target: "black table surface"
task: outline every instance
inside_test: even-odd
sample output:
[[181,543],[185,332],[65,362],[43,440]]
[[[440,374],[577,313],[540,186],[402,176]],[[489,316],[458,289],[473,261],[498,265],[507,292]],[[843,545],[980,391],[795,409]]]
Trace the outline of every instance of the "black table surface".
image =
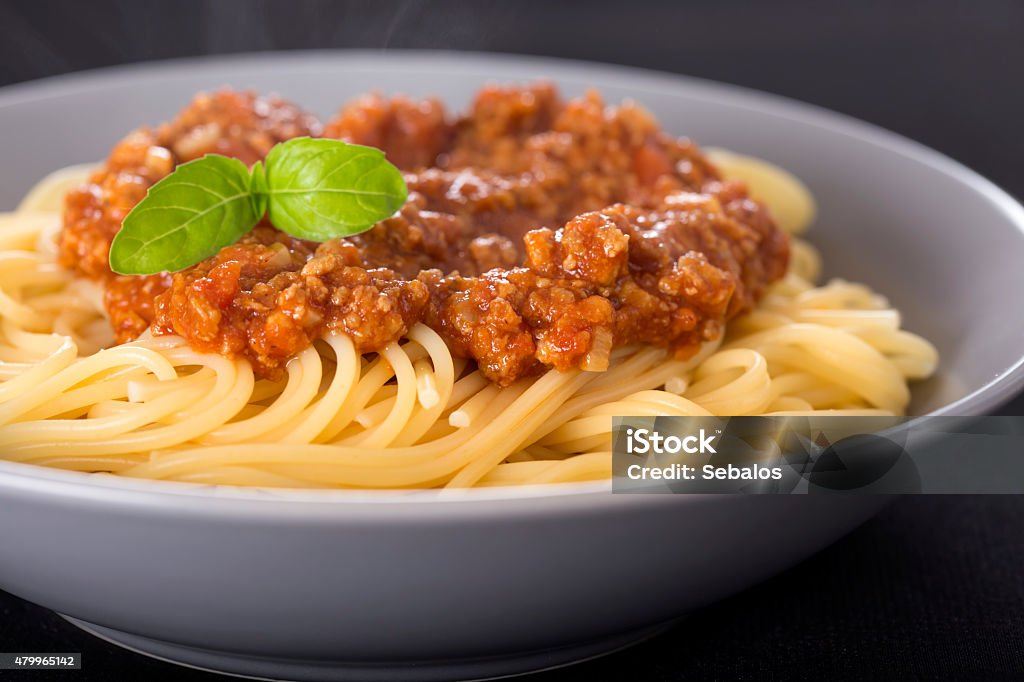
[[[1024,197],[1024,88],[1020,87],[1024,69],[1024,3],[1017,0],[959,1],[764,2],[759,0],[647,2],[510,1],[348,2],[210,0],[107,1],[1,0],[0,5],[0,85],[94,67],[194,55],[280,49],[365,47],[491,50],[576,58],[662,69],[760,88],[832,108],[900,132],[966,163],[1017,196]],[[901,499],[842,540],[776,578],[692,615],[667,633],[631,649],[580,665],[537,675],[530,680],[628,680],[864,678],[1024,679],[1024,498],[1012,496],[925,496]],[[0,651],[83,652],[82,671],[0,673],[0,677],[21,680],[212,680],[218,677],[150,660],[88,636],[46,610],[0,592]],[[1002,413],[1024,415],[1024,397],[1017,397]],[[1007,302],[1020,306],[1024,292],[1007,292]]]

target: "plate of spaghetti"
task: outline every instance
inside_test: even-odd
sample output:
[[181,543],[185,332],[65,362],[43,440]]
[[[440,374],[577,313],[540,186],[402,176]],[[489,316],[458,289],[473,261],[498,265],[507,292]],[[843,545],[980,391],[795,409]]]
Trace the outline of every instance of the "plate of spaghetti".
[[0,586],[51,607],[99,635],[161,657],[236,673],[309,679],[481,677],[544,667],[613,649],[648,635],[682,613],[769,575],[837,537],[878,509],[884,500],[612,495],[612,416],[981,414],[1020,388],[1024,334],[1020,306],[998,306],[1000,292],[1024,291],[1022,208],[991,184],[943,156],[867,124],[760,93],[649,72],[528,58],[358,52],[225,59],[124,68],[19,86],[0,96],[0,135],[17,161],[0,172],[0,459],[0,540],[21,550],[0,558]]

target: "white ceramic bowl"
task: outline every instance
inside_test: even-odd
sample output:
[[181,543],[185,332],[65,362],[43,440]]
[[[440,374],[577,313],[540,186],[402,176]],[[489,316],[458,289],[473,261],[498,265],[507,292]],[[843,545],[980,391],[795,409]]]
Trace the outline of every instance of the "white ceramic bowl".
[[[606,484],[553,486],[542,490],[472,491],[459,495],[235,490],[89,476],[0,461],[0,588],[56,610],[101,636],[154,655],[224,671],[296,679],[440,679],[493,676],[550,666],[605,652],[647,636],[683,614],[752,584],[800,560],[853,528],[886,503],[879,497],[613,495]],[[279,92],[325,116],[354,94],[374,89],[440,96],[458,107],[485,81],[555,80],[571,95],[598,86],[610,101],[632,96],[650,108],[670,131],[772,160],[803,176],[818,198],[820,218],[811,238],[822,248],[829,274],[865,281],[884,292],[904,311],[906,326],[936,342],[943,360],[937,378],[915,388],[915,411],[979,415],[1011,397],[1024,383],[1024,317],[1018,297],[1024,290],[1024,210],[991,183],[939,154],[891,133],[819,109],[756,92],[652,72],[533,58],[434,53],[341,52],[281,54],[118,68],[13,87],[0,94],[0,135],[8,162],[0,166],[0,207],[10,208],[34,181],[57,166],[99,159],[123,133],[142,122],[159,122],[181,107],[195,91],[225,85]]]

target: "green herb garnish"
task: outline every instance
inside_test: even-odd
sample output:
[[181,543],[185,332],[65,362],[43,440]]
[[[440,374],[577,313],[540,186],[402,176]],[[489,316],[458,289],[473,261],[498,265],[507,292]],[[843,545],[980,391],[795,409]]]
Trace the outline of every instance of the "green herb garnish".
[[395,213],[407,199],[407,188],[400,171],[386,160],[382,150],[328,139],[297,138],[274,146],[265,160],[249,170],[238,160],[213,154],[181,165],[149,189],[148,195],[127,214],[110,247],[109,260],[112,271],[130,276],[182,270],[216,254],[222,248],[234,243],[257,224],[266,212],[275,227],[298,238],[320,241],[357,234]]

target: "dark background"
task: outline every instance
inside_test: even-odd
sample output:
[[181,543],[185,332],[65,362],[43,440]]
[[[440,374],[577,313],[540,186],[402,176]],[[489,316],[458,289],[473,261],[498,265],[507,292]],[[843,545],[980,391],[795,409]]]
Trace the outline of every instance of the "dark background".
[[[807,2],[743,0],[655,2],[501,1],[344,2],[207,0],[107,1],[0,0],[0,85],[108,65],[185,56],[285,49],[358,47],[487,50],[585,59],[660,69],[744,85],[797,98],[865,119],[935,147],[987,176],[1019,198],[1024,195],[1024,3],[1017,0]],[[1017,497],[931,497],[905,498],[832,547],[785,574],[689,618],[666,635],[620,654],[530,679],[538,680],[831,679],[891,678],[1024,679],[1024,499]],[[0,592],[0,651],[84,652],[83,671],[2,674],[15,680],[212,680],[217,678],[145,659],[89,637],[44,610]],[[1007,305],[1023,306],[1024,292],[1007,292]],[[1024,415],[1024,399],[1018,398],[1003,413]]]

